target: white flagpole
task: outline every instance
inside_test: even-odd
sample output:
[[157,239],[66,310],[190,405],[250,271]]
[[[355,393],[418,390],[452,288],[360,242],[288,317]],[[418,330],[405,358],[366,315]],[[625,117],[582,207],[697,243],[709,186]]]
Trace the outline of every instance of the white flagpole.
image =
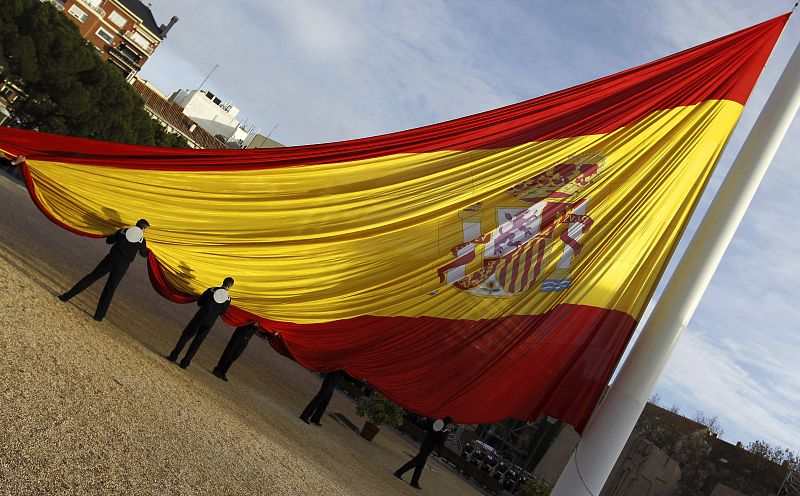
[[736,230],[784,136],[800,106],[800,43],[789,62],[761,112],[705,216],[616,379],[585,429],[581,439],[552,492],[552,496],[595,496],[599,494],[634,427],[678,339],[687,325]]

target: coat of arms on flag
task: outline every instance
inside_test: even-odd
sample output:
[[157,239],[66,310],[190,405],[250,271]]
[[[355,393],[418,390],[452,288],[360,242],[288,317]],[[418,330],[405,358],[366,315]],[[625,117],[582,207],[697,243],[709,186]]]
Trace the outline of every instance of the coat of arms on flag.
[[458,214],[463,227],[464,242],[450,249],[456,259],[438,269],[439,280],[471,294],[483,296],[508,296],[523,293],[541,284],[541,292],[558,292],[569,288],[572,282],[570,268],[574,257],[579,256],[582,246],[581,238],[591,229],[593,221],[588,211],[590,200],[585,194],[585,189],[601,172],[606,159],[600,152],[586,152],[557,164],[508,190],[499,207],[489,207],[483,202],[473,205]]

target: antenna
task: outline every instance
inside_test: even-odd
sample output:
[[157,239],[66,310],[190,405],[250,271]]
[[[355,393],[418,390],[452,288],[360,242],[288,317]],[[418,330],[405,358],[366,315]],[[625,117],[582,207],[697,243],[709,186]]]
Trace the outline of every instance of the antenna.
[[198,88],[198,92],[207,81],[215,70],[221,67],[220,66],[219,64],[216,64],[211,70]]
[[276,124],[269,133],[266,137],[267,138],[269,138],[272,133],[278,128],[279,124],[280,123],[276,123]]

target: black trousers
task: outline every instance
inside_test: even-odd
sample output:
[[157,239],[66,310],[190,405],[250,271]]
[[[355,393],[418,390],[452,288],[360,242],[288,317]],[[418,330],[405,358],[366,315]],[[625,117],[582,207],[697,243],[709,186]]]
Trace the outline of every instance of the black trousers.
[[249,339],[243,338],[235,331],[233,334],[221,356],[217,365],[214,370],[223,375],[227,373],[228,370],[234,361],[237,360],[246,348],[249,342]]
[[318,392],[313,398],[301,414],[301,418],[309,419],[313,422],[319,423],[323,415],[331,400],[341,374],[338,372],[331,372],[326,375]]
[[183,368],[187,367],[213,326],[213,320],[209,323],[207,318],[199,310],[190,321],[182,333],[175,347],[170,354],[170,360],[175,361],[186,344],[193,336],[194,338],[186,353],[180,363]]
[[420,452],[408,462],[395,472],[397,475],[401,476],[410,469],[415,468],[411,480],[411,484],[418,485],[418,483],[427,460],[432,451],[426,450],[420,450]]
[[92,271],[79,281],[68,291],[61,296],[64,301],[68,300],[86,289],[99,279],[109,273],[109,276],[100,297],[94,316],[95,320],[102,320],[106,315],[115,291],[130,265],[126,262],[116,260],[108,254]]

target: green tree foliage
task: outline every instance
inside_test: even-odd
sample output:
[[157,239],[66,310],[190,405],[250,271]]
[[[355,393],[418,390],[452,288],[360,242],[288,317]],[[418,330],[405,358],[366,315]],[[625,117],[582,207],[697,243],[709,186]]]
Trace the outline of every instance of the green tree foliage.
[[77,27],[49,3],[36,0],[2,0],[2,14],[0,18],[0,74],[23,88],[26,94],[13,105],[14,113],[24,127],[57,134],[125,143],[177,147],[188,147],[184,138],[166,132],[144,109],[142,100],[124,78],[119,70],[99,57],[95,48],[81,37]]
[[375,391],[372,395],[359,398],[357,406],[357,415],[367,418],[368,421],[376,425],[389,425],[395,427],[400,426],[403,422],[405,410],[379,393]]
[[547,483],[539,479],[531,477],[525,484],[521,486],[516,494],[518,496],[547,496],[551,494],[551,488]]

